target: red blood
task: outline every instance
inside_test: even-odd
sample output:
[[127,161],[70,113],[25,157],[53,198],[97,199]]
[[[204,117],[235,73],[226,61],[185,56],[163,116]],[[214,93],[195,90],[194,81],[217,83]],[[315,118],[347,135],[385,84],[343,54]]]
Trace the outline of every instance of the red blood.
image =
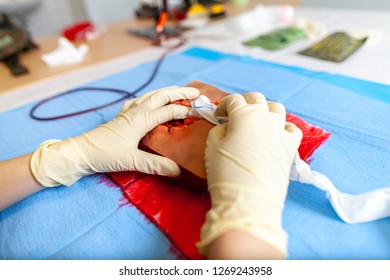
[[195,191],[182,186],[174,179],[166,177],[154,175],[147,175],[137,172],[121,172],[109,174],[121,187],[126,197],[133,204],[150,220],[160,228],[177,248],[181,251],[184,256],[190,259],[202,259],[202,257],[197,251],[195,244],[200,238],[200,229],[205,219],[205,214],[210,207],[210,198],[207,191]]
[[[197,250],[195,244],[200,238],[200,228],[204,222],[206,213],[210,208],[210,198],[207,191],[206,176],[203,157],[208,131],[215,126],[204,119],[188,118],[183,121],[174,121],[158,126],[145,136],[139,145],[142,149],[163,155],[173,160],[182,167],[182,174],[177,178],[169,178],[153,175],[149,175],[137,172],[128,172],[110,173],[111,178],[120,185],[129,201],[133,204],[165,233],[172,242],[188,259],[202,259]],[[322,129],[309,124],[292,114],[287,114],[287,120],[297,125],[303,131],[303,138],[299,150],[301,158],[306,160],[310,157],[317,147],[329,138],[330,134]],[[209,85],[194,81],[188,85],[199,89],[202,94],[208,96],[212,102],[218,103],[227,93]],[[181,101],[181,105],[189,105],[189,101]]]

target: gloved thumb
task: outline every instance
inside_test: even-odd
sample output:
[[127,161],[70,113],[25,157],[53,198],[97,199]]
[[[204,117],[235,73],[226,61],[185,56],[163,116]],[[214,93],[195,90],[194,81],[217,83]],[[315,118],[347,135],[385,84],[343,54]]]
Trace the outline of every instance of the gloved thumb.
[[179,167],[176,163],[169,159],[162,156],[156,155],[143,151],[139,151],[134,157],[135,162],[134,163],[134,168],[138,171],[150,174],[152,174],[171,177],[175,177],[179,176],[181,171]]

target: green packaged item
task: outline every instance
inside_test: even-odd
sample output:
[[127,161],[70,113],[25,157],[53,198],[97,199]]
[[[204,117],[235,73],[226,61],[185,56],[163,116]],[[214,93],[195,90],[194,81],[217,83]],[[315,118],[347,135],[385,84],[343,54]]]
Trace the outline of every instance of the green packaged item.
[[276,30],[266,34],[260,36],[254,39],[244,42],[244,45],[251,46],[256,46],[271,50],[281,49],[281,48],[285,47],[293,42],[297,40],[305,37],[305,33],[302,29],[291,27],[285,28]]
[[364,44],[368,37],[357,39],[343,32],[337,32],[328,36],[319,42],[311,46],[311,47],[298,53],[300,54],[334,62],[342,62],[358,49]]

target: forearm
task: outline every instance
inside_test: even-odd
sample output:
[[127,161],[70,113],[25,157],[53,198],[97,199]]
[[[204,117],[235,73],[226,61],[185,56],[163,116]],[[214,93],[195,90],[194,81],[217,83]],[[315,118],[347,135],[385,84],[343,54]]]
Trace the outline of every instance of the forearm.
[[232,229],[223,234],[211,243],[209,249],[207,259],[274,259],[283,259],[283,253],[278,250],[262,240],[244,232],[237,230]]
[[0,211],[1,211],[21,200],[45,188],[39,184],[34,178],[30,170],[30,161],[32,153],[18,157],[0,162]]

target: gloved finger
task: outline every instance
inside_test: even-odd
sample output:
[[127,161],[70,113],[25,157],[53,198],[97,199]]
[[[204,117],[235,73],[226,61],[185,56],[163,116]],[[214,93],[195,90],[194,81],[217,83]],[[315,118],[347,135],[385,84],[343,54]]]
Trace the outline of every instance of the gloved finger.
[[176,86],[169,86],[171,87],[166,87],[158,90],[154,90],[144,94],[141,96],[137,98],[134,98],[125,102],[120,112],[124,112],[134,106],[132,105],[137,105],[141,103],[148,98],[153,95],[160,90],[165,89],[169,89],[180,88]]
[[288,131],[298,146],[301,141],[303,136],[303,134],[300,128],[299,128],[294,124],[290,122],[286,122],[285,125],[285,130]]
[[142,106],[146,106],[146,108],[152,109],[156,109],[175,101],[189,99],[194,99],[199,97],[200,93],[198,89],[190,87],[180,87],[182,88],[167,89],[163,89],[158,91],[142,102]]
[[217,107],[213,114],[216,116],[229,116],[232,112],[238,108],[243,107],[247,105],[247,102],[242,94],[230,94],[222,99],[220,103]]
[[175,104],[170,104],[149,112],[147,113],[147,117],[144,125],[145,129],[142,136],[144,135],[158,125],[169,121],[175,119],[183,119],[187,117],[189,112],[192,108]]
[[160,91],[164,90],[175,89],[180,88],[177,86],[168,86],[170,87],[166,87],[159,89],[154,90],[144,94],[138,98],[137,97],[136,104],[140,104],[149,98],[153,95]]
[[121,109],[120,112],[122,112],[122,113],[127,111],[128,109],[132,107],[135,102],[136,102],[137,98],[133,98],[133,99],[127,101],[123,104]]
[[[220,149],[221,149],[222,142],[226,135],[227,127],[227,123],[223,123],[225,124],[215,126],[215,127],[210,130],[207,138],[205,151],[204,155],[206,171],[211,170],[216,167],[214,166],[216,161],[215,155],[219,153],[215,152]],[[220,162],[217,163],[220,164]]]
[[138,171],[150,174],[157,174],[163,176],[173,177],[177,177],[181,172],[179,167],[176,163],[169,159],[162,156],[156,155],[146,152],[139,150],[134,157],[136,159],[134,163],[134,168]]
[[277,115],[273,117],[277,117],[278,121],[279,122],[275,122],[278,124],[279,128],[283,129],[285,127],[286,117],[286,110],[283,104],[275,102],[269,101],[268,103],[268,107],[270,112],[275,114]]
[[269,111],[280,115],[284,117],[284,120],[286,115],[286,110],[283,104],[276,102],[269,101],[268,104]]
[[244,94],[243,94],[248,104],[258,104],[264,106],[268,105],[267,104],[267,101],[264,95],[260,93],[256,92],[249,92]]
[[218,145],[222,139],[226,136],[227,126],[229,124],[225,123],[224,124],[215,126],[215,127],[210,130],[208,136],[206,146],[206,148],[211,145]]
[[[220,104],[215,111],[215,116],[228,116],[229,120],[228,125],[228,134],[235,132],[241,132],[245,131],[249,138],[250,136],[247,132],[257,128],[256,116],[258,115],[258,112],[263,110],[268,112],[268,108],[266,100],[264,98],[264,105],[256,104],[248,104],[246,99],[244,95],[239,94],[235,94],[223,98]],[[261,99],[260,95],[258,100]]]

